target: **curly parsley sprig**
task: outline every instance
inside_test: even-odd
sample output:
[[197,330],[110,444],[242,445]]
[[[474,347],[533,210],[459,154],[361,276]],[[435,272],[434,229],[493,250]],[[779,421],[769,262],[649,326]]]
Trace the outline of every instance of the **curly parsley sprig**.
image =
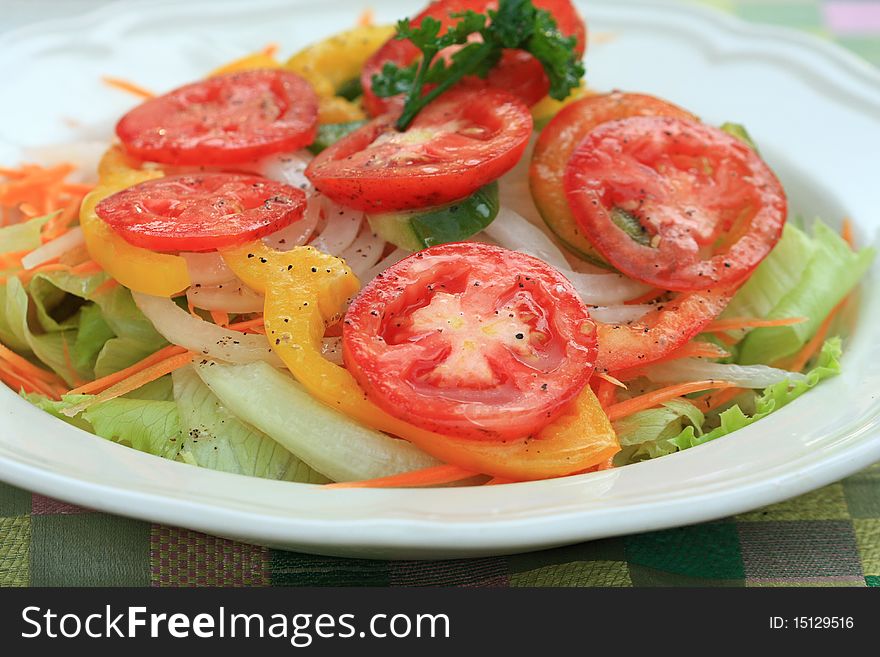
[[[414,28],[409,19],[398,21],[395,39],[410,40],[421,52],[423,58],[404,68],[389,62],[372,79],[372,90],[379,98],[405,94],[404,109],[395,126],[404,131],[423,108],[466,76],[475,75],[484,78],[498,62],[504,49],[520,49],[530,52],[542,65],[550,82],[550,96],[559,100],[566,98],[573,88],[578,87],[585,71],[582,62],[575,53],[576,39],[562,35],[551,13],[536,8],[530,0],[500,0],[497,11],[489,10],[486,16],[470,10],[451,15],[459,20],[441,35],[442,22],[427,16]],[[447,61],[436,57],[442,50],[453,45],[464,46]],[[480,41],[471,40],[474,33],[482,36]],[[424,93],[425,85],[435,85],[428,93]]]

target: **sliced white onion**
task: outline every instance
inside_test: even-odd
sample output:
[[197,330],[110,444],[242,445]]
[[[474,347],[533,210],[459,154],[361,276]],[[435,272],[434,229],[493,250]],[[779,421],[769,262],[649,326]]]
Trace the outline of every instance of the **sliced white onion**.
[[501,205],[515,212],[534,224],[539,226],[543,222],[540,213],[535,205],[528,181],[527,171],[517,177],[511,176],[506,176],[499,180],[499,201]]
[[499,199],[501,206],[506,207],[521,215],[530,221],[535,221],[537,225],[544,223],[534,203],[529,184],[529,171],[533,152],[538,138],[533,135],[522,157],[514,168],[498,180],[499,188]]
[[315,248],[331,255],[339,256],[354,242],[360,230],[361,225],[364,221],[364,213],[337,204],[324,197],[323,202],[323,213],[326,219],[326,224],[318,236],[312,243]]
[[188,301],[195,307],[206,310],[240,314],[262,312],[264,307],[264,297],[251,289],[239,280],[235,280],[216,286],[191,286],[187,292]]
[[209,287],[226,283],[234,280],[235,276],[218,251],[202,253],[191,253],[185,252],[180,254],[186,262],[191,284]]
[[500,245],[509,249],[523,252],[538,258],[560,270],[569,269],[568,263],[563,254],[542,230],[511,209],[502,206],[497,216],[484,230],[486,234]]
[[29,270],[47,262],[60,257],[72,250],[85,244],[83,232],[81,228],[77,226],[69,230],[61,236],[39,247],[22,258],[21,262],[24,269]]
[[620,305],[649,291],[650,287],[644,284],[614,273],[600,274],[591,274],[576,272],[572,270],[562,252],[542,230],[511,209],[502,207],[494,221],[483,231],[501,246],[528,254],[541,259],[557,269],[571,281],[585,303],[600,306]]
[[368,222],[364,221],[357,239],[340,255],[358,278],[363,278],[364,274],[378,263],[384,251],[385,240],[374,233]]
[[291,153],[286,153],[270,156],[259,161],[256,165],[256,170],[265,177],[274,180],[308,191],[312,189],[311,183],[305,175],[305,170],[313,157],[309,151],[301,150]]
[[627,324],[636,321],[655,308],[652,304],[643,304],[641,305],[626,305],[604,306],[593,307],[589,309],[590,316],[598,321],[608,324]]
[[322,354],[324,358],[338,365],[343,365],[342,337],[325,337],[322,342]]
[[265,336],[257,334],[246,334],[209,323],[191,315],[180,308],[171,299],[131,292],[138,307],[151,322],[159,333],[163,335],[169,342],[201,355],[232,363],[245,363],[257,361],[264,361],[276,367],[283,367],[280,359],[273,353]]
[[760,389],[784,381],[803,381],[806,377],[803,373],[792,372],[763,365],[748,365],[726,364],[697,359],[680,359],[646,368],[645,373],[648,379],[655,382],[672,383],[703,380],[721,380],[733,383],[741,387]]
[[361,280],[362,284],[364,285],[373,280],[376,276],[412,253],[404,249],[398,248],[383,259],[372,268],[365,272]]
[[265,244],[277,250],[288,251],[294,247],[307,243],[315,232],[321,216],[321,208],[322,204],[319,195],[310,195],[307,200],[307,205],[303,217],[286,227],[262,239]]

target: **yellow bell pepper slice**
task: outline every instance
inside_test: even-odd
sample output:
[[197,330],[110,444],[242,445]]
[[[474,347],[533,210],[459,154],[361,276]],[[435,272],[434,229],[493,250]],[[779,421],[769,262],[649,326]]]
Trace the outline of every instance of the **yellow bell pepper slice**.
[[237,276],[249,286],[265,295],[264,320],[267,335],[272,347],[294,376],[311,394],[324,403],[371,427],[406,439],[443,461],[477,472],[518,480],[543,479],[584,471],[608,459],[619,450],[617,439],[608,419],[589,387],[584,390],[565,414],[532,438],[503,442],[470,440],[445,436],[419,428],[390,415],[370,401],[350,373],[322,357],[321,342],[326,326],[338,320],[347,300],[358,292],[359,282],[344,261],[307,246],[281,253],[257,242],[223,252],[224,259]]
[[391,26],[360,26],[337,34],[307,47],[292,56],[284,65],[286,69],[299,75],[310,82],[319,97],[319,124],[348,122],[367,118],[359,105],[336,95],[338,89],[347,82],[359,77],[365,61],[388,40],[393,36],[395,29]]
[[560,101],[547,96],[533,106],[531,110],[536,131],[542,128],[554,118],[559,111],[571,103],[584,97],[597,93],[582,85],[572,91],[568,97]]
[[345,123],[362,120],[366,118],[365,112],[356,104],[341,97],[334,96],[332,97],[319,97],[318,114],[318,123],[322,125],[326,124],[341,123]]
[[179,256],[157,253],[132,245],[117,234],[95,213],[95,207],[103,199],[119,191],[139,183],[162,177],[162,170],[142,170],[133,168],[119,148],[115,147],[106,153],[99,165],[99,182],[95,189],[84,198],[80,212],[80,223],[90,256],[113,278],[126,287],[146,294],[169,297],[189,287],[190,280],[185,260]]
[[339,33],[306,47],[289,58],[284,67],[307,79],[321,96],[333,96],[342,85],[351,80],[359,77],[366,60],[394,35],[395,30],[394,26],[361,26]]
[[207,77],[213,77],[230,73],[261,69],[276,69],[281,67],[281,63],[274,56],[277,49],[275,46],[268,46],[262,50],[242,57],[217,68],[210,73]]

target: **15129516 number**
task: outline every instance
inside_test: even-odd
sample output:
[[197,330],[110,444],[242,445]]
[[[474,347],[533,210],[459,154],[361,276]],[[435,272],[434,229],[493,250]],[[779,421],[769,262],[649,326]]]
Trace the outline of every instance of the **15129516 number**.
[[795,629],[851,629],[855,626],[853,617],[835,616],[801,616],[792,618],[792,624]]

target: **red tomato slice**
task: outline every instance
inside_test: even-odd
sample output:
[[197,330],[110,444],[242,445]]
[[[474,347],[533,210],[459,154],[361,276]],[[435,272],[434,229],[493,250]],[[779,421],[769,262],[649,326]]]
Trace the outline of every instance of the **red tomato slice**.
[[472,242],[439,245],[414,254],[393,266],[364,288],[346,313],[343,330],[343,351],[346,365],[370,398],[385,411],[412,424],[447,435],[477,439],[512,439],[530,435],[550,423],[586,385],[593,371],[597,348],[595,326],[572,285],[561,274],[539,259],[487,244]]
[[[541,64],[530,54],[523,51],[507,50],[486,80],[471,78],[464,84],[473,88],[495,87],[504,89],[518,96],[528,105],[534,104],[548,94],[549,82]],[[402,107],[403,97],[379,98],[372,93],[372,77],[381,72],[385,63],[394,63],[400,66],[407,66],[420,57],[420,51],[409,41],[400,41],[392,38],[369,59],[364,66],[361,78],[365,108],[372,117],[388,112],[398,112]],[[574,36],[577,40],[576,51],[580,56],[586,48],[586,25],[569,0],[534,0],[533,4],[538,8],[548,11],[555,17],[560,32],[567,36]],[[458,21],[450,15],[470,10],[478,13],[497,8],[497,0],[435,0],[411,21],[416,28],[424,18],[429,17],[439,20],[445,28]]]
[[527,107],[515,97],[496,88],[478,92],[456,89],[443,95],[420,112],[406,132],[398,132],[394,126],[395,117],[391,114],[380,117],[327,148],[310,163],[305,173],[318,190],[340,204],[370,212],[384,212],[433,206],[464,198],[514,167],[522,156],[532,132],[532,117]]
[[602,258],[583,234],[571,212],[564,190],[563,181],[567,163],[576,147],[590,131],[605,122],[636,116],[670,116],[682,118],[696,118],[684,109],[658,98],[641,94],[614,92],[608,94],[589,96],[565,106],[541,132],[536,143],[529,172],[530,187],[537,207],[548,226],[567,247],[583,258],[602,262]]
[[301,218],[306,207],[306,197],[302,190],[260,177],[225,173],[207,173],[159,178],[133,186],[106,198],[95,207],[96,214],[116,232],[133,245],[159,252],[195,251],[210,251],[254,240],[275,232]]
[[732,291],[715,288],[688,292],[676,293],[667,301],[661,302],[645,316],[629,324],[605,324],[597,321],[599,348],[597,368],[606,372],[615,372],[644,365],[661,358],[683,345],[699,333],[716,317],[722,312],[732,295]]
[[728,287],[740,284],[780,240],[786,216],[786,198],[781,183],[754,150],[721,130],[692,121],[666,117],[637,117],[606,123],[592,130],[575,150],[567,165],[564,182],[566,195],[575,218],[588,239],[608,261],[625,274],[663,289],[688,291],[714,286]]
[[221,166],[246,162],[275,153],[293,151],[311,144],[316,133],[318,99],[308,82],[296,75],[282,70],[254,70],[214,77],[181,87],[162,96],[148,100],[126,114],[116,126],[116,132],[128,152],[140,159],[176,165],[200,165]]

